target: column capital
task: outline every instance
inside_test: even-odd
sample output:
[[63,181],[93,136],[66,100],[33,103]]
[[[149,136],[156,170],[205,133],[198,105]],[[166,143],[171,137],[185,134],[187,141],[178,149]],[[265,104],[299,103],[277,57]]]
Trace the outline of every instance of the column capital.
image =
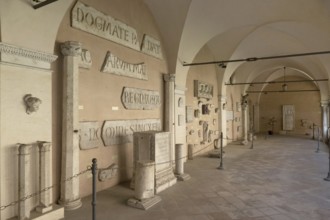
[[76,41],[67,41],[61,45],[61,51],[64,56],[80,56],[82,51],[81,43]]
[[175,74],[163,74],[163,77],[166,82],[174,82],[175,80]]
[[321,107],[325,107],[329,106],[329,101],[328,100],[324,100],[319,103],[321,103]]
[[29,155],[30,153],[30,152],[32,145],[30,144],[18,144],[19,150],[18,148],[19,152],[19,155]]
[[37,143],[40,151],[42,152],[46,152],[51,150],[51,144],[50,142],[38,141]]

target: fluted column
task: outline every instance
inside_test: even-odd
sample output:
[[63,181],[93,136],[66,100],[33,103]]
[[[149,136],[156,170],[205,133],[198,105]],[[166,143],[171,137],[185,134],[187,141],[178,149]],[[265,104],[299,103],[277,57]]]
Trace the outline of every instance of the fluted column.
[[22,144],[20,144],[19,147],[19,200],[20,198],[19,207],[19,220],[23,220],[31,218],[30,217],[30,200],[24,200],[23,198],[27,196],[29,193],[30,184],[31,180],[30,178],[31,172],[31,158],[30,153],[32,145]]
[[327,130],[329,125],[328,124],[329,102],[327,101],[321,101],[322,118],[322,130],[323,142],[326,142],[327,140]]
[[[49,142],[38,142],[39,152],[39,190],[41,191],[47,188],[52,186],[52,158],[51,143]],[[39,206],[37,207],[37,211],[41,213],[49,212],[52,208],[52,192],[53,192],[52,188],[49,188],[49,189],[41,193],[40,196]]]
[[68,41],[61,45],[61,51],[64,56],[64,69],[63,73],[64,77],[63,107],[62,152],[61,186],[61,195],[59,203],[63,205],[67,211],[79,208],[82,205],[80,197],[79,186],[79,177],[68,179],[71,177],[78,173],[79,173],[79,137],[78,130],[79,132],[78,111],[78,84],[79,76],[78,78],[79,71],[78,66],[81,53],[81,43],[72,41]]
[[220,95],[218,97],[218,119],[219,117],[218,123],[219,131],[223,133],[223,137],[224,137],[223,141],[223,145],[226,146],[227,144],[227,126],[226,119],[227,115],[226,110],[227,99],[226,96]]
[[175,149],[174,151],[175,145],[175,128],[174,105],[175,101],[174,100],[175,78],[175,74],[164,74],[165,88],[165,118],[164,127],[165,131],[171,132],[170,133],[170,142],[171,148],[170,146],[171,153],[170,151],[171,156],[171,160],[174,164],[175,156]]

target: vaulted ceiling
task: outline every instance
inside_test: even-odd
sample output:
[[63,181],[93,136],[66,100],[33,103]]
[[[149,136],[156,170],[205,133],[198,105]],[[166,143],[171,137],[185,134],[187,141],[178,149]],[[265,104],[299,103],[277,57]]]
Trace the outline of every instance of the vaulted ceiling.
[[[177,84],[184,85],[189,67],[182,66],[182,62],[192,63],[200,50],[205,47],[209,48],[215,60],[222,60],[243,59],[253,57],[275,56],[323,51],[330,51],[330,3],[326,0],[244,0],[166,0],[144,0],[154,17],[162,34],[169,63],[170,72],[177,74]],[[274,78],[275,70],[285,66],[290,68],[292,74],[311,79],[329,78],[330,68],[330,54],[305,56],[266,60],[253,62],[238,62],[228,63],[226,69],[216,68],[223,77],[223,82],[227,82],[232,75],[236,81],[251,82],[257,80],[266,80]],[[321,97],[325,100],[329,100],[329,83],[317,83],[321,91]]]

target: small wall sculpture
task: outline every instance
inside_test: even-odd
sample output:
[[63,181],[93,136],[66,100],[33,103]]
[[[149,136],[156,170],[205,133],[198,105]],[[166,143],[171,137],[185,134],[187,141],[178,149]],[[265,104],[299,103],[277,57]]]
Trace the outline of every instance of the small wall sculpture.
[[26,108],[26,113],[29,114],[33,113],[34,112],[38,111],[39,107],[39,106],[42,102],[39,98],[35,97],[34,97],[30,94],[28,94],[23,97],[23,98]]

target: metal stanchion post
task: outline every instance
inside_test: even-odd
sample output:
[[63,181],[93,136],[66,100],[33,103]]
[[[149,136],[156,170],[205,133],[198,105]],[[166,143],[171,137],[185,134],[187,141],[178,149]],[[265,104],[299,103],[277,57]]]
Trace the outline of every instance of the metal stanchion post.
[[251,143],[252,141],[250,148],[251,149],[253,149],[254,145],[254,130],[252,130],[252,138]]
[[314,140],[315,139],[314,134],[314,128],[315,124],[313,122],[312,127],[312,136],[313,134],[312,139]]
[[314,152],[318,153],[319,152],[320,144],[320,127],[318,127],[318,143],[317,150]]
[[220,164],[218,168],[217,169],[223,170],[223,132],[221,132],[220,135]]
[[[326,178],[323,179],[326,181],[330,181],[330,143],[328,143],[329,157],[329,167],[328,174]],[[329,140],[329,133],[330,127],[329,127],[327,132],[328,138]]]
[[98,159],[94,158],[92,160],[92,176],[93,176],[92,180],[93,178],[92,182],[93,180],[92,187],[92,203],[91,201],[92,209],[92,220],[96,220],[96,184],[97,168],[97,160]]

